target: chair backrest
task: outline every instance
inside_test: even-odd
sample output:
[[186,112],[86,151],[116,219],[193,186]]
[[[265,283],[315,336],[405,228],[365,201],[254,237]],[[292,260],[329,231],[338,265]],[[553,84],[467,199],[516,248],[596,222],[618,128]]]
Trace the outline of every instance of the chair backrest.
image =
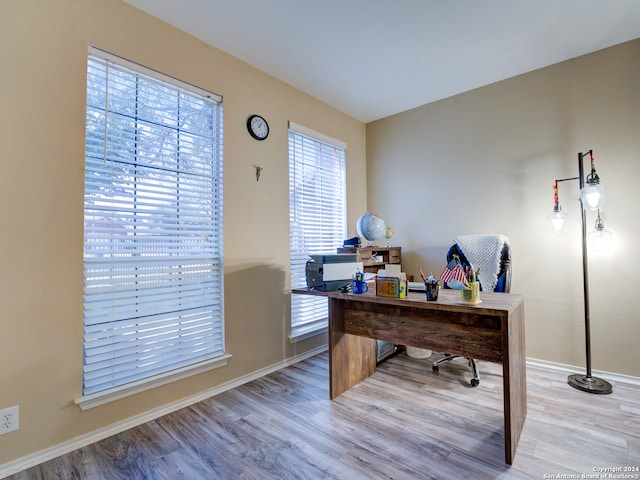
[[[507,239],[502,245],[502,247],[499,253],[500,257],[499,266],[497,274],[497,281],[493,291],[506,293],[510,292],[511,284],[511,248]],[[457,255],[463,268],[464,268],[470,264],[470,262],[460,246],[456,243],[451,246],[447,254],[447,262],[451,261],[454,255]],[[468,256],[473,258],[476,252],[468,251]],[[484,290],[481,284],[481,289]]]

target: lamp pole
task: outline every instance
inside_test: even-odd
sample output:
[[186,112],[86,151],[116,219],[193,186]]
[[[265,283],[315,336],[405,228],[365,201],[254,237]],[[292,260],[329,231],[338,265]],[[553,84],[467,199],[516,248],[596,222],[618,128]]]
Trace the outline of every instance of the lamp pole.
[[[575,388],[589,393],[602,394],[608,394],[612,392],[612,385],[607,381],[592,376],[591,363],[590,324],[590,310],[588,273],[587,250],[586,207],[581,194],[580,202],[582,217],[582,244],[583,278],[584,306],[585,328],[586,364],[586,374],[572,374],[568,376],[568,384]],[[581,193],[584,186],[584,176],[583,159],[586,154],[578,153],[579,184]],[[592,151],[586,153],[591,155]]]

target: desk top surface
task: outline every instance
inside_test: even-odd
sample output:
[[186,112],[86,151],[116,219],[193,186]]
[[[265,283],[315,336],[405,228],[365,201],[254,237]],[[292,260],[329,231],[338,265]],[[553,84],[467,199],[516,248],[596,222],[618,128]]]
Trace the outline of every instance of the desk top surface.
[[521,294],[507,293],[481,292],[480,297],[482,302],[478,304],[472,304],[461,301],[461,294],[458,290],[441,289],[437,301],[426,301],[425,292],[410,292],[406,298],[394,298],[377,296],[372,293],[361,294],[345,293],[338,291],[326,292],[304,288],[301,289],[293,289],[291,293],[321,296],[352,301],[385,304],[389,305],[408,306],[427,309],[466,312],[482,314],[491,314],[497,311],[510,312],[524,302],[524,298]]

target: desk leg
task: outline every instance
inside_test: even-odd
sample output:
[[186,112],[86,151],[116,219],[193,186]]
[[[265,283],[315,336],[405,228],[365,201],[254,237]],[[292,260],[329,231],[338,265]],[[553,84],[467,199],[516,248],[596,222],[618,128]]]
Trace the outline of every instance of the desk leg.
[[345,333],[344,323],[345,319],[345,306],[346,302],[335,298],[329,298],[329,365],[330,387],[330,398],[333,399],[371,375],[375,372],[376,362],[376,354],[375,339],[357,336]]
[[523,303],[510,315],[507,324],[507,328],[503,329],[503,344],[505,348],[503,367],[504,402],[505,457],[505,462],[510,465],[512,464],[523,428],[527,412],[526,377],[526,362],[524,320],[524,308]]

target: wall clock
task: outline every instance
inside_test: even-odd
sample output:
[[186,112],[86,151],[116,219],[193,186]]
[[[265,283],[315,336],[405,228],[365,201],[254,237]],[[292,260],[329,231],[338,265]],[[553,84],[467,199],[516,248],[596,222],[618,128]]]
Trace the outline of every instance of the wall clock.
[[259,140],[264,140],[268,137],[269,133],[269,126],[267,122],[264,118],[259,115],[254,114],[249,117],[247,121],[247,127],[250,134],[254,139]]

